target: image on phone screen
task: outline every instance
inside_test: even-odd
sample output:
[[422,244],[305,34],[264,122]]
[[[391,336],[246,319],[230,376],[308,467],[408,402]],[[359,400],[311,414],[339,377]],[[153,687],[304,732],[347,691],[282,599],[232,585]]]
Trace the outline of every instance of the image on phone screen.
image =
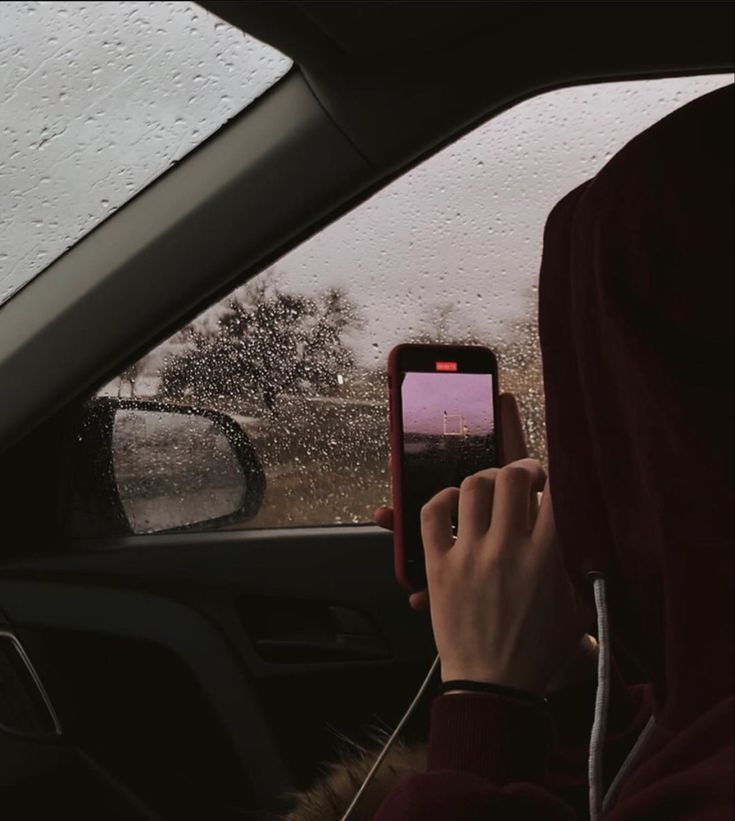
[[420,539],[420,510],[435,494],[446,487],[457,486],[469,475],[498,464],[493,405],[493,376],[489,373],[404,372],[401,376],[401,392],[403,447],[402,493],[407,541],[415,543]]

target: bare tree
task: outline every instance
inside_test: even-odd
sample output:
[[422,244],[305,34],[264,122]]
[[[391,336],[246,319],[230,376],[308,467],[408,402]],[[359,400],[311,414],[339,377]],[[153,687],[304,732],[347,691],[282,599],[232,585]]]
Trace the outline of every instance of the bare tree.
[[361,324],[356,309],[343,290],[331,288],[314,297],[283,291],[271,276],[240,290],[220,311],[216,321],[194,323],[188,330],[189,348],[170,358],[162,370],[161,393],[172,398],[216,401],[225,398],[262,403],[268,411],[275,412],[278,397],[286,393],[328,393],[335,390],[339,382],[338,376],[351,372],[355,365],[355,357],[347,339],[349,332]]
[[142,365],[142,360],[138,360],[127,367],[122,371],[119,377],[118,388],[118,397],[122,397],[122,388],[124,383],[128,383],[129,387],[129,395],[132,399],[135,395],[135,383],[140,373]]

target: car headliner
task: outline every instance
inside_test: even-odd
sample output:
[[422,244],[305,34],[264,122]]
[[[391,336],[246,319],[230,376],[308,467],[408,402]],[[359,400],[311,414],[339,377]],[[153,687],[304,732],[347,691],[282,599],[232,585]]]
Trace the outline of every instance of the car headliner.
[[377,0],[350,0],[346,2],[204,2],[200,5],[292,58],[301,68],[317,97],[336,123],[370,161],[379,166],[395,168],[405,163],[406,156],[434,148],[437,142],[524,97],[561,84],[729,69],[732,64],[733,3],[721,2],[384,2]]
[[75,245],[7,303],[0,314],[0,451],[78,396],[86,394],[220,296],[469,128],[540,91],[573,83],[729,71],[733,67],[732,2],[473,3],[202,2],[206,8],[294,58],[297,67],[261,99]]

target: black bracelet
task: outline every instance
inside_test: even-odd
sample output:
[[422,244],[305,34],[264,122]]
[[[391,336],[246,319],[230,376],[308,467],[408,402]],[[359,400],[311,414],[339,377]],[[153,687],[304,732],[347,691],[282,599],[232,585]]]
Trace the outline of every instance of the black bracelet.
[[472,692],[477,692],[488,693],[506,696],[530,702],[539,706],[544,707],[547,701],[545,697],[531,692],[503,685],[485,682],[481,682],[468,680],[449,680],[451,681],[442,682],[438,690],[440,695],[452,690],[464,690]]

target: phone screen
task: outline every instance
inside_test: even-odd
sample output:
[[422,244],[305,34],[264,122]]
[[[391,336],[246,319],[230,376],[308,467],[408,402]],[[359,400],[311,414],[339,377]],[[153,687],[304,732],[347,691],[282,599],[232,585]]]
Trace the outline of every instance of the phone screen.
[[436,362],[436,372],[401,372],[402,444],[402,496],[404,516],[404,541],[412,554],[419,553],[409,548],[421,544],[420,512],[423,505],[442,489],[452,486],[459,486],[463,479],[482,469],[497,466],[498,462],[493,395],[493,374],[452,372],[453,362]]

